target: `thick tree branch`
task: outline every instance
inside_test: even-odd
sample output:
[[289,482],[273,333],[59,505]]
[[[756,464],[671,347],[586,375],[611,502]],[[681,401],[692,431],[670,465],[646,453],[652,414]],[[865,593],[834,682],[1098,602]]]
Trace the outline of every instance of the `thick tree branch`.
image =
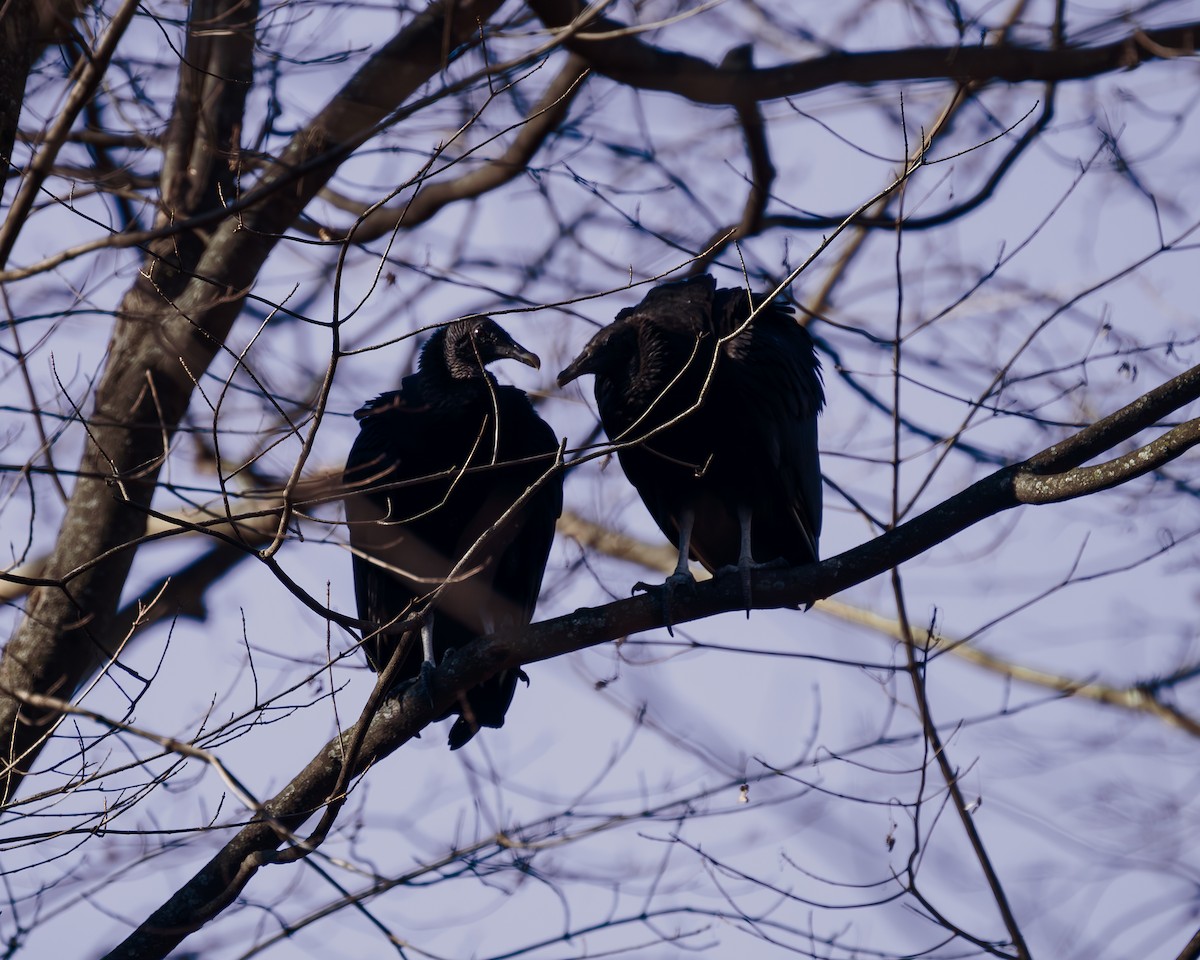
[[[145,514],[131,505],[149,505],[168,439],[187,406],[193,384],[186,368],[201,370],[207,366],[195,330],[164,308],[164,299],[183,290],[203,244],[194,233],[159,248],[167,263],[152,258],[122,302],[104,373],[97,390],[79,475],[45,577],[60,578],[110,548],[136,540],[144,530]],[[105,661],[114,644],[114,613],[133,557],[131,549],[93,567],[67,587],[39,587],[28,600],[24,620],[0,659],[0,732],[7,754],[0,799],[7,801],[36,756],[57,715],[26,707],[6,694],[10,689],[67,696]],[[193,118],[196,125],[203,125],[208,157],[199,195],[219,205],[219,183],[229,177],[229,168],[214,159],[232,154],[251,77],[256,6],[244,0],[196,0],[189,21],[189,39],[181,71],[179,100],[198,97],[186,78],[193,71],[208,76],[220,86]],[[233,299],[222,289],[223,303]]]
[[1171,429],[1160,437],[1129,454],[1089,467],[1077,467],[1052,475],[1024,475],[1017,479],[1017,494],[1023,503],[1051,503],[1083,496],[1113,487],[1157,469],[1176,458],[1200,442],[1200,419],[1193,419]]
[[[500,670],[543,660],[665,625],[664,609],[657,597],[645,594],[479,639],[437,668],[434,689],[439,693],[432,705],[422,691],[412,690],[401,699],[385,701],[378,711],[330,742],[284,790],[265,805],[269,821],[260,820],[241,829],[220,852],[105,959],[148,960],[166,956],[184,937],[227,907],[261,867],[278,859],[277,848],[323,805],[340,800],[333,789],[400,747],[451,704],[458,692],[476,685]],[[1031,465],[1064,464],[1085,449],[1095,454],[1124,441],[1153,409],[1162,417],[1200,398],[1200,366],[1192,369],[1089,428],[1019,464],[1001,469],[923,514],[866,543],[820,563],[797,568],[752,571],[753,595],[759,608],[798,607],[873,578],[926,551],[980,521],[1021,504],[1020,481],[1031,474]],[[691,590],[674,592],[670,619],[676,624],[745,608],[740,576],[726,576],[699,583]],[[343,771],[341,760],[350,744],[359,744],[350,775]],[[1141,475],[1132,468],[1124,479]],[[1100,489],[1111,487],[1106,476]]]
[[288,190],[254,209],[252,228],[265,233],[281,233],[291,226],[296,217],[351,152],[376,134],[392,113],[443,66],[442,51],[443,34],[455,46],[477,39],[481,26],[500,6],[503,0],[449,0],[452,14],[449,26],[445,23],[446,3],[435,1],[375,54],[349,82],[291,142],[276,164],[267,170],[258,191],[269,190],[272,184],[288,184]]
[[[265,172],[258,192],[271,200],[249,208],[239,217],[226,216],[211,235],[180,234],[148,262],[138,283],[125,299],[96,397],[94,421],[80,474],[47,574],[62,578],[99,554],[139,539],[168,443],[189,401],[195,383],[221,346],[261,266],[284,232],[352,150],[370,138],[391,113],[442,67],[441,42],[447,36],[456,46],[477,39],[480,23],[499,7],[501,0],[455,2],[451,29],[445,33],[445,4],[435,2],[392,38],[291,142],[280,160]],[[68,588],[40,587],[27,603],[26,618],[0,660],[0,740],[9,746],[1,796],[7,799],[30,767],[55,719],[53,714],[31,716],[4,689],[64,696],[104,662],[104,651],[111,648],[114,612],[134,551],[127,550],[73,580]],[[189,156],[208,150],[213,157],[204,186],[175,178],[164,185],[164,200],[184,205],[197,196],[225,211],[222,185],[231,182],[242,106],[250,83],[257,6],[245,0],[197,0],[180,82],[180,97],[204,108],[181,107],[207,135],[172,128],[170,145]],[[169,208],[165,216],[188,215],[195,211]]]
[[1198,960],[1200,957],[1200,931],[1197,931],[1179,955],[1177,960]]
[[[1157,698],[1152,683],[1139,683],[1126,687],[1119,687],[1035,669],[992,654],[958,638],[928,632],[910,624],[910,631],[917,633],[920,644],[936,654],[945,652],[996,674],[1069,696],[1152,716],[1195,737],[1200,737],[1200,720]],[[676,550],[667,544],[650,544],[567,511],[559,519],[558,532],[597,552],[643,566],[667,576],[675,570]],[[899,642],[905,641],[904,625],[894,619],[830,597],[815,602],[814,608],[822,614],[869,629]],[[708,572],[698,568],[692,572],[698,580],[710,579]]]
[[[699,57],[660,48],[640,40],[625,25],[602,16],[585,19],[583,28],[564,40],[564,46],[584,57],[593,70],[627,86],[673,93],[699,103],[735,105],[753,100],[774,100],[842,83],[865,84],[910,80],[948,80],[963,84],[1039,81],[1043,83],[1086,78],[1134,67],[1143,62],[1194,53],[1200,36],[1200,22],[1146,31],[1134,30],[1122,40],[1096,47],[1029,48],[1012,45],[910,48],[856,53],[837,53],[765,69],[735,63],[716,66]],[[576,25],[585,8],[579,0],[528,0],[528,4],[548,28],[559,30]]]
[[[1028,474],[1047,477],[1069,471],[1110,450],[1200,397],[1200,365],[1190,369],[1144,394],[1125,406],[1030,458],[1026,463]],[[1121,481],[1141,475],[1147,471],[1132,462],[1116,472]],[[1030,499],[1022,502],[1051,502],[1055,499],[1067,499],[1078,494],[1066,492],[1061,496],[1051,499]],[[1100,484],[1094,489],[1109,489],[1103,477],[1093,475],[1092,482]],[[1027,490],[1027,495],[1035,496],[1037,491]],[[1178,444],[1184,441],[1180,438],[1170,442]],[[1173,430],[1163,438],[1177,432]]]

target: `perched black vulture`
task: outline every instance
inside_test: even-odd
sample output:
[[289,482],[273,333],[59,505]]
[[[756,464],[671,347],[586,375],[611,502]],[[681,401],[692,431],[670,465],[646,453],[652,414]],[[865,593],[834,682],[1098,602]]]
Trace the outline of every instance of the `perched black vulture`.
[[[819,364],[810,335],[785,305],[739,289],[718,289],[712,276],[701,276],[652,288],[639,305],[622,310],[557,378],[561,386],[586,373],[595,374],[595,394],[602,424],[617,450],[622,467],[662,531],[678,546],[679,558],[673,581],[688,578],[688,553],[711,572],[737,565],[749,603],[750,571],[755,565],[781,561],[797,566],[817,559],[822,507],[822,489],[817,442],[817,415],[824,401]],[[753,307],[761,309],[748,324]]]
[[[404,378],[399,390],[381,395],[355,412],[361,429],[348,458],[344,478],[348,491],[345,501],[359,618],[375,626],[363,645],[371,668],[380,673],[400,647],[398,680],[413,680],[452,650],[497,629],[531,622],[562,501],[562,476],[550,472],[559,445],[551,428],[538,416],[525,393],[514,386],[500,386],[485,368],[492,361],[508,357],[537,368],[541,362],[488,318],[457,321],[435,332],[423,347],[416,372]],[[518,678],[528,681],[523,671],[514,668],[466,692],[452,712],[461,714],[448,735],[452,750],[464,745],[481,726],[502,727]],[[422,609],[428,596],[433,600],[420,633],[388,626]]]

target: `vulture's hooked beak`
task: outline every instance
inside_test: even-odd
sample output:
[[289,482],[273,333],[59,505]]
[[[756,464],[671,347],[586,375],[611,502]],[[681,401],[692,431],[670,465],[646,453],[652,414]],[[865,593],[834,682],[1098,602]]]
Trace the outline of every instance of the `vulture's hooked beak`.
[[509,344],[505,344],[497,350],[499,356],[516,360],[536,370],[540,370],[540,357],[514,341]]
[[562,387],[581,376],[592,372],[589,367],[590,352],[585,350],[570,364],[559,373],[557,379],[558,386]]

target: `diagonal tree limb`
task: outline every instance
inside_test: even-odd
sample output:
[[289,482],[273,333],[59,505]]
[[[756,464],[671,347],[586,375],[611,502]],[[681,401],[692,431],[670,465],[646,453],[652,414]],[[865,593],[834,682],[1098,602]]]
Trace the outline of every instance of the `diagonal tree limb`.
[[1200,931],[1198,931],[1189,941],[1177,958],[1177,960],[1198,960],[1200,957]]
[[[657,597],[642,595],[481,638],[436,669],[434,702],[418,691],[385,702],[327,745],[286,788],[265,804],[266,817],[246,826],[104,960],[148,960],[165,957],[176,945],[231,903],[260,868],[282,858],[277,851],[290,834],[329,803],[340,800],[334,788],[349,781],[408,741],[454,700],[458,692],[476,685],[495,673],[665,625],[664,611]],[[1022,463],[1000,469],[937,506],[866,543],[820,563],[797,568],[753,571],[753,594],[758,608],[796,607],[828,596],[888,571],[987,518],[1027,502],[1046,503],[1044,497],[1026,502],[1021,492],[1026,481],[1052,470],[1068,470],[1086,450],[1094,457],[1200,397],[1200,365],[1171,380],[1108,417]],[[740,577],[728,576],[702,582],[684,596],[673,597],[670,620],[676,624],[745,608]],[[1135,458],[1124,458],[1120,483],[1142,475]],[[359,745],[349,774],[341,766],[349,744]],[[1094,477],[1095,490],[1109,489],[1113,476]],[[1187,447],[1175,446],[1177,456]]]

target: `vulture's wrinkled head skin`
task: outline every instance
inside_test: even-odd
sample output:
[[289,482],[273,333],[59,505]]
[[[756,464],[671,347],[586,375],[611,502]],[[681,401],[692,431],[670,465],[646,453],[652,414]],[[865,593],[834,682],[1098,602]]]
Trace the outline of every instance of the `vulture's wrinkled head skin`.
[[442,368],[456,380],[484,378],[484,369],[491,362],[502,359],[513,359],[540,370],[540,358],[519,344],[489,317],[477,317],[453,322],[435,332],[422,348],[419,369],[432,373],[434,368]]

